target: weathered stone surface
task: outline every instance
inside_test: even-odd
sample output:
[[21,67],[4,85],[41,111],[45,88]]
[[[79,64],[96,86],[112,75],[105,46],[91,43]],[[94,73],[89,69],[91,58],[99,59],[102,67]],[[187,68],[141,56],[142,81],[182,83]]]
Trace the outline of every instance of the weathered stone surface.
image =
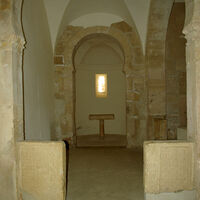
[[154,117],[153,120],[154,127],[154,131],[155,139],[157,140],[161,140],[165,139],[166,141],[167,137],[167,122],[166,120],[161,118],[162,117]]
[[21,8],[21,0],[1,0],[0,3],[0,74],[1,78],[0,85],[0,141],[0,172],[1,176],[0,183],[0,199],[12,200],[16,200],[18,199],[16,178],[17,180],[16,169],[16,163],[17,161],[15,149],[15,144],[16,140],[23,140],[23,118],[22,111],[22,73],[21,69],[22,65],[21,61],[23,45],[24,41],[22,36],[22,32],[20,20]]
[[156,86],[152,87],[152,86],[150,87],[149,85],[149,114],[154,115],[165,115],[166,111],[166,107],[165,100],[166,99],[165,88],[164,86]]
[[199,91],[200,86],[199,75],[200,75],[199,66],[200,57],[199,53],[200,49],[200,28],[199,24],[200,18],[200,0],[192,1],[194,0],[186,0],[186,21],[184,31],[186,35],[187,41],[186,53],[187,71],[187,96],[190,98],[187,98],[187,136],[188,140],[194,141],[196,147],[195,158],[195,183],[197,190],[197,199],[200,199],[200,187],[199,189],[200,181],[200,168],[199,164],[200,160],[200,134],[199,136],[200,125],[199,121],[200,119],[200,115],[199,111],[200,103],[199,99],[200,95]]
[[129,41],[130,41],[132,46],[135,47],[140,47],[141,43],[140,45],[140,39],[137,37],[139,37],[137,32],[133,30],[131,31],[133,32],[128,32],[127,35],[128,39],[129,37]]
[[19,185],[19,190],[21,199],[26,200],[31,200],[29,199],[38,200],[65,200],[66,196],[66,151],[65,146],[63,142],[20,142],[17,144],[18,148],[18,155],[19,163],[18,167]]
[[186,105],[186,72],[185,53],[186,41],[180,36],[183,29],[185,17],[185,3],[175,3],[172,8],[172,11],[169,20],[168,28],[166,38],[166,44],[165,65],[166,87],[166,95],[167,103],[166,101],[167,113],[168,127],[169,139],[176,139],[176,131],[177,127],[183,126],[187,126]]
[[[56,47],[58,55],[63,55],[65,65],[64,67],[58,66],[55,67],[55,88],[56,124],[56,135],[60,138],[65,138],[63,137],[71,138],[70,141],[73,142],[74,126],[74,113],[73,101],[75,97],[73,85],[74,85],[73,78],[75,69],[72,62],[74,53],[74,48],[79,46],[83,41],[91,37],[95,37],[96,33],[106,34],[118,41],[124,53],[125,58],[123,70],[126,76],[127,90],[127,95],[126,99],[127,103],[127,124],[128,145],[129,147],[138,146],[142,147],[142,143],[146,135],[146,123],[140,123],[140,120],[145,120],[147,110],[146,103],[145,86],[144,88],[145,77],[144,56],[142,51],[140,39],[136,30],[135,27],[131,27],[125,22],[111,24],[111,27],[101,27],[101,26],[85,28],[68,26],[59,40],[58,38]],[[136,124],[135,122],[134,115],[139,118]],[[139,102],[136,104],[128,105],[131,102]],[[142,130],[143,137],[139,135],[141,134],[139,130]]]
[[121,22],[115,23],[110,26],[118,29],[122,31],[123,32],[132,32],[132,27],[127,24],[127,23],[123,21]]
[[[171,12],[171,8],[174,0],[165,1],[157,0],[152,0],[150,6],[150,12],[149,17],[147,37],[146,46],[146,59],[147,85],[146,85],[148,92],[148,105],[149,115],[155,115],[159,114],[166,115],[166,96],[165,73],[165,43],[169,17]],[[147,123],[152,125],[149,128],[149,136],[153,138],[153,125],[151,121]],[[151,117],[148,118],[151,119]]]
[[57,56],[59,55],[55,56],[54,57],[54,64],[57,65],[63,65],[64,64],[64,60],[63,56]]
[[180,140],[187,140],[187,128],[183,128],[185,127],[181,128],[177,128],[177,139]]
[[140,48],[134,48],[133,51],[132,60],[132,64],[137,64],[135,65],[139,64],[143,64],[144,62],[144,57],[142,51],[142,49]]
[[194,144],[187,142],[172,142],[168,141],[158,142],[149,141],[144,143],[144,183],[145,193],[151,193],[153,194],[167,192],[175,192],[185,190],[194,190],[194,162],[193,158],[194,154]]
[[194,190],[190,191],[186,191],[172,192],[168,193],[152,194],[148,194],[150,193],[145,194],[145,200],[173,200],[171,199],[176,200],[196,200],[196,191]]

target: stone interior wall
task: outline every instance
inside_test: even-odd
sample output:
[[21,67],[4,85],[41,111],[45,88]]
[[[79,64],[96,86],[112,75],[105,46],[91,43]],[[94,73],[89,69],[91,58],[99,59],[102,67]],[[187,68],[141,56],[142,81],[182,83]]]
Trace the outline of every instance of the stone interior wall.
[[111,27],[91,27],[87,28],[68,26],[65,30],[60,38],[58,38],[55,50],[55,90],[56,122],[56,134],[58,139],[67,138],[73,143],[73,138],[75,131],[74,122],[74,88],[73,79],[74,67],[72,62],[74,49],[81,40],[89,35],[100,33],[106,34],[116,39],[120,44],[124,52],[125,58],[124,72],[126,76],[126,125],[128,142],[128,146],[133,147],[142,147],[143,142],[146,138],[146,115],[147,117],[146,100],[145,75],[144,57],[139,37],[135,27],[130,27],[126,22],[120,22],[111,25]]
[[0,199],[11,200],[17,200],[17,182],[16,165],[17,161],[16,154],[16,141],[23,140],[23,112],[22,89],[22,51],[24,43],[24,40],[21,28],[20,14],[21,12],[21,0],[0,0],[0,78],[0,145]]
[[[0,123],[0,172],[1,176],[0,185],[0,198],[8,200],[13,200],[17,199],[16,182],[16,168],[15,145],[16,140],[23,139],[22,100],[21,65],[21,51],[23,47],[23,38],[21,32],[20,12],[21,8],[21,0],[0,0],[0,7],[1,16],[0,21],[0,62],[1,66],[0,71],[1,80],[0,85],[0,114],[1,118]],[[200,150],[199,146],[200,136],[199,132],[200,128],[200,117],[199,113],[200,101],[200,78],[199,80],[200,73],[199,69],[200,61],[200,28],[199,24],[200,18],[200,0],[186,0],[187,16],[185,31],[187,42],[187,82],[188,128],[188,139],[195,143],[195,183],[199,194],[200,172],[199,161]],[[151,66],[151,70],[147,74],[152,70],[152,79],[148,82],[151,87],[148,97],[148,110],[151,111],[149,117],[152,115],[166,114],[163,111],[163,104],[159,101],[154,101],[155,93],[161,94],[158,99],[163,99],[163,83],[160,78],[153,78],[155,74],[159,72],[154,69],[163,59],[163,27],[156,27],[157,24],[167,25],[158,22],[163,19],[168,9],[167,3],[172,3],[172,1],[161,1],[154,10],[154,14],[150,13],[150,35],[148,32],[147,47],[147,66]],[[143,84],[144,76],[143,57],[141,53],[141,48],[137,48],[137,36],[134,32],[130,32],[130,28],[124,28],[127,26],[115,25],[116,28],[109,31],[113,32],[120,29],[129,39],[133,45],[134,53],[132,63],[127,68],[129,73],[127,77],[127,87],[130,95],[127,95],[127,117],[133,116],[129,120],[133,119],[134,124],[127,121],[127,125],[134,131],[131,136],[132,141],[136,142],[135,138],[139,138],[135,131],[131,126],[132,124],[136,127],[146,127],[139,124],[143,120],[145,123],[145,112],[134,108],[141,108],[137,105],[143,103],[140,97],[145,96],[144,82]],[[71,75],[73,69],[68,70],[68,63],[64,62],[63,55],[64,49],[59,52],[58,48],[56,53],[55,62],[55,80],[55,85],[57,89],[55,94],[57,107],[60,102],[60,108],[65,111],[57,114],[59,118],[57,124],[57,138],[67,137],[72,128],[67,129],[66,123],[67,111],[69,112],[69,121],[71,117],[72,109],[71,102],[64,104],[68,91],[71,95],[72,82]],[[83,28],[71,27],[65,32],[68,43],[72,39],[75,32],[73,29],[83,30]],[[148,138],[153,138],[151,130]],[[80,39],[81,34],[74,36]],[[63,44],[58,42],[61,49]],[[102,29],[97,27],[96,31]],[[159,0],[155,0],[155,5]],[[160,11],[164,15],[159,15]],[[104,32],[108,31],[107,27]],[[165,8],[164,13],[162,8]],[[76,44],[74,42],[73,48]],[[67,49],[71,52],[73,50]],[[163,65],[161,63],[161,70]],[[158,110],[156,108],[157,104]]]
[[200,160],[200,114],[199,110],[200,106],[200,55],[200,28],[199,24],[200,20],[200,0],[186,0],[186,20],[184,30],[185,35],[187,40],[186,51],[187,75],[187,122],[188,126],[187,131],[187,139],[195,143],[195,153],[194,157],[195,163],[195,185],[197,192],[196,200],[200,198],[200,164],[199,166]]
[[[152,0],[151,2],[150,9],[148,27],[147,37],[146,44],[146,57],[145,55],[146,73],[148,90],[147,95],[148,93],[148,139],[167,139],[167,134],[166,129],[160,128],[165,126],[166,122],[166,92],[165,69],[165,45],[168,22],[173,2],[173,0],[161,1],[163,0]],[[161,124],[157,127],[161,127],[157,130],[155,126],[157,121]],[[158,135],[156,138],[156,134]]]
[[17,142],[18,165],[17,171],[19,179],[19,190],[20,198],[17,200],[65,200],[66,198],[66,148],[64,142],[58,142],[48,141],[44,142],[30,141]]
[[50,140],[54,138],[54,111],[53,72],[54,68],[53,58],[53,54],[47,18],[45,13],[45,9],[42,0],[35,0],[33,1],[24,1],[22,11],[22,23],[25,37],[26,41],[26,47],[24,51],[23,61],[24,81],[24,102],[25,124],[26,139],[31,140]]
[[185,18],[185,3],[174,3],[169,20],[168,29],[167,31],[166,42],[165,67],[166,71],[166,97],[167,117],[168,139],[176,139],[176,131],[178,127],[186,127],[187,125],[186,99],[186,66],[185,49],[186,41],[182,32],[184,26]]
[[194,143],[190,142],[170,141],[146,141],[144,144],[144,192],[149,194],[170,193],[177,193],[183,191],[187,191],[194,190],[194,159],[193,161],[194,153]]
[[[124,63],[124,56],[120,46],[115,39],[104,34],[99,34],[94,36],[94,38],[89,39],[83,42],[82,43],[77,50],[74,57],[74,64],[76,71],[75,75],[76,85],[76,105],[75,109],[76,123],[76,135],[93,135],[99,133],[99,122],[96,120],[89,120],[89,115],[97,113],[101,114],[110,113],[114,113],[114,120],[105,120],[105,134],[126,134],[126,106],[125,101],[126,95],[125,78],[125,74],[122,72]],[[96,97],[95,89],[95,74],[104,74],[105,72],[107,75],[107,89],[108,93],[106,98],[102,98]]]

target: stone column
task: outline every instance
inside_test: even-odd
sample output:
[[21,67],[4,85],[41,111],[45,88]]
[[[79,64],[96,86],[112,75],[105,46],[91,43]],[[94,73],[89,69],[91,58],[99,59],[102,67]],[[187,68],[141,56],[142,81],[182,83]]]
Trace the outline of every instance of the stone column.
[[23,112],[22,89],[22,52],[24,40],[23,38],[21,24],[20,16],[21,12],[21,0],[0,0],[0,176],[1,174],[0,183],[0,199],[9,200],[14,200],[18,199],[17,194],[17,183],[16,164],[17,160],[16,155],[16,141],[22,139],[23,139]]
[[155,139],[155,131],[154,122],[155,118],[165,119],[166,115],[166,92],[165,69],[165,44],[169,18],[171,10],[173,4],[173,0],[169,0],[165,1],[161,0],[152,0],[150,6],[149,20],[148,25],[148,29],[146,45],[146,75],[148,90],[148,131],[148,139]]
[[200,21],[200,0],[186,0],[186,21],[184,31],[187,41],[186,52],[187,74],[187,112],[188,140],[195,142],[195,176],[196,180],[195,181],[197,192],[197,199],[200,199],[200,25],[199,27]]

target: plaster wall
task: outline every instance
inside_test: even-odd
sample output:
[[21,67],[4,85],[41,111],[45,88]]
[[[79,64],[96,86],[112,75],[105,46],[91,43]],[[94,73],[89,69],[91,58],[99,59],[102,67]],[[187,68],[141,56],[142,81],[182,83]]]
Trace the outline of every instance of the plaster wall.
[[85,27],[98,26],[109,26],[113,23],[120,22],[118,21],[123,21],[123,18],[120,17],[116,15],[104,13],[91,13],[93,14],[88,14],[75,19],[68,25],[77,26],[81,26],[87,28]]
[[48,19],[49,29],[50,30],[52,46],[56,45],[55,44],[58,31],[60,24],[61,21],[66,8],[68,5],[70,1],[71,0],[44,0],[44,3],[47,14]]
[[53,52],[51,44],[50,36],[46,13],[44,8],[43,1],[39,0],[35,0],[33,1],[24,1],[23,8],[22,18],[24,33],[26,41],[26,47],[24,51],[24,61],[23,65],[24,71],[24,98],[25,120],[25,125],[26,139],[33,140],[44,140],[51,139],[51,133],[53,134],[54,119],[53,88]]
[[[105,120],[105,133],[110,134],[126,134],[126,106],[125,101],[126,97],[125,78],[125,74],[122,72],[123,68],[123,61],[114,49],[110,48],[113,46],[111,42],[109,47],[109,39],[105,40],[99,39],[92,39],[83,43],[79,48],[75,57],[76,81],[76,115],[75,113],[76,121],[76,131],[78,135],[99,134],[99,121],[95,120],[89,120],[89,114],[115,114],[115,120]],[[107,73],[108,89],[108,96],[105,98],[100,98],[96,97],[95,90],[95,74],[102,74]],[[77,57],[82,57],[80,63],[76,62],[79,58]]]
[[[98,1],[90,0],[85,1],[75,0],[72,1],[68,0],[67,1],[61,0],[53,1],[55,0],[44,0],[45,6],[47,11],[48,21],[50,26],[51,38],[54,47],[56,43],[56,38],[60,36],[65,27],[70,24],[73,20],[77,20],[79,17],[79,22],[78,26],[84,26],[85,22],[82,20],[86,17],[84,15],[92,14],[98,13],[111,14],[115,15],[126,21],[132,25],[133,21],[135,23],[138,31],[141,38],[143,49],[145,48],[147,30],[147,26],[149,13],[150,0],[125,0],[124,2],[120,0],[108,1],[102,1],[100,6]],[[102,25],[107,26],[107,20],[102,20],[100,15],[98,16],[101,18],[95,18],[97,26],[100,19]],[[88,19],[88,24],[90,24],[95,20],[92,18]],[[60,21],[63,20],[63,23]],[[115,23],[116,21],[111,22]]]
[[129,11],[134,21],[139,34],[141,39],[143,50],[145,53],[146,43],[147,33],[148,29],[148,25],[149,13],[151,0],[124,0]]

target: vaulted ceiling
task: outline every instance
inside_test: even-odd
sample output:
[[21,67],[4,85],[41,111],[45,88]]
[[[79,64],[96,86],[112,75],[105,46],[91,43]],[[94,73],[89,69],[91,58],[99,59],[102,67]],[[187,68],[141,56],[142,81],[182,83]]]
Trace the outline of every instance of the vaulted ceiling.
[[145,46],[146,36],[147,30],[147,26],[149,11],[150,0],[89,0],[44,0],[45,7],[47,12],[47,15],[49,23],[51,37],[53,46],[55,45],[56,39],[62,32],[67,25],[85,26],[93,26],[98,25],[107,26],[118,21],[122,21],[122,20],[126,21],[129,25],[135,25],[137,29],[141,39],[143,47]]

